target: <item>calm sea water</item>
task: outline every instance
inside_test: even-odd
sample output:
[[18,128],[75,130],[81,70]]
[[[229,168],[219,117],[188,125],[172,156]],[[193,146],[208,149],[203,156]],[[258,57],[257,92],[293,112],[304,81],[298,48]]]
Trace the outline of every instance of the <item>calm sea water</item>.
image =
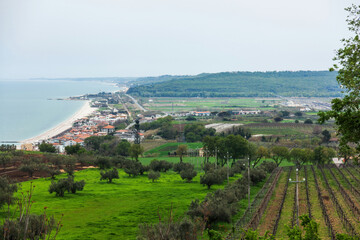
[[71,116],[84,105],[84,101],[70,101],[48,100],[50,98],[63,98],[73,96],[82,95],[88,93],[97,93],[102,91],[113,92],[120,89],[108,83],[89,81],[71,81],[49,80],[0,80],[0,142],[5,141],[21,141],[38,135],[54,127]]

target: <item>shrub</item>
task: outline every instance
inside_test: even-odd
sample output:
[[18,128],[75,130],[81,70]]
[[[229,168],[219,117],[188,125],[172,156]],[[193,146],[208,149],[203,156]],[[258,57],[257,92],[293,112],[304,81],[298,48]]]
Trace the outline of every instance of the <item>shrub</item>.
[[158,179],[160,178],[160,172],[156,171],[150,171],[148,174],[148,179],[152,180],[152,182],[153,182]]
[[111,167],[111,163],[110,158],[106,157],[98,157],[95,162],[96,165],[101,169],[107,169]]
[[2,208],[5,204],[10,205],[14,202],[15,198],[16,197],[13,197],[14,194],[17,190],[17,185],[12,183],[11,182],[8,178],[4,177],[0,177],[0,208]]
[[140,162],[132,160],[127,163],[124,169],[124,170],[128,175],[129,173],[129,177],[135,177],[140,174],[141,174],[142,171],[146,169],[144,167]]
[[109,183],[112,183],[112,180],[115,179],[119,179],[119,177],[118,170],[115,168],[111,169],[113,170],[104,171],[106,172],[101,171],[100,173],[101,177],[100,180],[108,180]]
[[268,161],[264,161],[264,163],[263,161],[259,167],[260,168],[261,168],[268,173],[270,173],[277,167],[276,163]]
[[60,179],[58,182],[52,181],[51,185],[49,186],[49,190],[50,194],[54,192],[56,193],[56,197],[57,196],[63,197],[66,190],[67,191],[70,193],[70,192],[74,194],[77,192],[75,191],[82,191],[85,185],[85,181],[83,180],[76,182],[74,181],[74,177],[72,176],[68,176],[68,178]]
[[267,174],[266,174],[265,170],[264,170],[261,168],[254,168],[256,169],[251,169],[250,171],[250,175],[251,183],[252,181],[255,185],[256,184],[264,180],[265,179]]
[[181,163],[177,163],[173,165],[173,170],[178,173],[179,173],[184,170],[190,168],[190,169],[194,169],[194,165],[193,164],[180,162]]
[[180,173],[180,175],[182,179],[188,181],[186,182],[191,182],[191,181],[197,174],[198,173],[194,170],[190,168],[189,168],[182,170]]
[[151,170],[159,172],[165,172],[172,168],[173,166],[173,164],[164,160],[158,161],[160,160],[152,160],[149,166]]
[[223,176],[220,175],[218,171],[210,171],[201,176],[200,177],[200,184],[206,185],[208,188],[209,189],[210,189],[212,185],[217,184],[222,184],[223,180],[224,180]]
[[216,166],[215,163],[206,163],[202,165],[202,169],[206,172],[205,173],[211,170],[214,170]]
[[310,119],[306,119],[304,122],[304,124],[313,124],[313,121]]

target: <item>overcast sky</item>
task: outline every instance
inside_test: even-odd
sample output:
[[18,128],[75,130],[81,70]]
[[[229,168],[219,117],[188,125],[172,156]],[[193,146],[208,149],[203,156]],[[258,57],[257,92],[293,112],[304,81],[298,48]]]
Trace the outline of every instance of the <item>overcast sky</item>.
[[143,76],[169,74],[196,74],[204,72],[239,71],[305,70],[326,70],[331,67],[335,49],[341,47],[340,39],[349,34],[345,20],[347,15],[344,8],[356,2],[347,0],[120,0],[0,0],[0,78],[67,77]]

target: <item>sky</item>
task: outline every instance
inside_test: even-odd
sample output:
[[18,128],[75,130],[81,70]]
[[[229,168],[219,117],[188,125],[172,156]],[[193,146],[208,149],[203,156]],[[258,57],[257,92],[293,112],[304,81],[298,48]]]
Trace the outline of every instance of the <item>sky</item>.
[[197,74],[205,72],[242,71],[325,70],[332,66],[335,50],[341,47],[341,39],[349,35],[344,8],[350,6],[355,0],[200,0],[0,0],[0,79],[34,78],[93,77],[127,77],[154,76],[168,74],[176,75]]

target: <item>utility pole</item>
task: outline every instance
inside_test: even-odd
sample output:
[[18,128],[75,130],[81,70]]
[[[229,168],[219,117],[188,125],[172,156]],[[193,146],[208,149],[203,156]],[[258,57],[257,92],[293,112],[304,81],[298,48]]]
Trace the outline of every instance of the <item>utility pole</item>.
[[298,168],[296,168],[296,181],[291,181],[291,177],[289,180],[290,183],[296,183],[296,204],[297,212],[296,210],[297,216],[296,221],[299,228],[299,194],[298,183],[301,183],[305,181],[305,179],[304,177],[302,181],[299,181],[298,178]]

